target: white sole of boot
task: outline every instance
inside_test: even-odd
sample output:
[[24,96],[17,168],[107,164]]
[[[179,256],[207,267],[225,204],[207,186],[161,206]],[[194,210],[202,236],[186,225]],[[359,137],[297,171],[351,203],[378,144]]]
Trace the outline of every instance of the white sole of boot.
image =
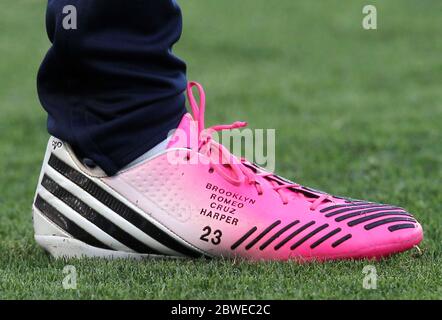
[[119,251],[108,250],[94,247],[75,239],[57,236],[35,235],[35,239],[38,244],[53,257],[56,259],[71,259],[92,258],[96,258],[109,260],[126,259],[140,260],[149,259],[182,259],[179,257],[173,257],[158,255],[139,254]]

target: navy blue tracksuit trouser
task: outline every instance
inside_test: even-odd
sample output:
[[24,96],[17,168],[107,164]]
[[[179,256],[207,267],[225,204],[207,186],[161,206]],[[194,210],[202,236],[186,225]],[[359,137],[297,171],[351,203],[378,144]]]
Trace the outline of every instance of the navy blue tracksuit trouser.
[[48,130],[50,134],[69,143],[80,157],[92,159],[110,176],[166,138],[169,131],[177,126],[186,109],[183,92],[186,86],[186,65],[172,54],[172,47],[179,39],[182,29],[182,18],[180,9],[174,0],[49,0],[46,19],[48,36],[52,44],[40,68],[37,81],[40,100],[48,115]]

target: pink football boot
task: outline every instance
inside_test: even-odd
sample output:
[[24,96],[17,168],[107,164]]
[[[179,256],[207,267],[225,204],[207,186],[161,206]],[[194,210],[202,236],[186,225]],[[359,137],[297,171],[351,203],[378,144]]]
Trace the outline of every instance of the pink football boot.
[[[160,256],[177,257],[238,257],[254,260],[295,260],[300,261],[346,259],[379,258],[407,250],[420,243],[423,237],[422,228],[412,215],[400,207],[333,196],[295,183],[268,172],[244,159],[238,159],[211,137],[214,132],[246,126],[243,122],[206,128],[204,122],[205,98],[203,88],[195,82],[188,85],[188,99],[194,115],[186,114],[166,150],[112,177],[108,177],[98,168],[87,167],[76,158],[69,145],[52,137],[49,142],[34,202],[33,210],[36,241],[55,257],[139,258]],[[195,86],[199,90],[200,102],[196,102],[192,90]]]

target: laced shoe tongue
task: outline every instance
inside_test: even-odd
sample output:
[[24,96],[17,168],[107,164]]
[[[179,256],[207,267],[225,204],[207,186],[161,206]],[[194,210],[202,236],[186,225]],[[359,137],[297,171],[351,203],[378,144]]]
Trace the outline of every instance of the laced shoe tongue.
[[198,145],[198,133],[197,122],[195,121],[190,113],[186,113],[183,117],[179,125],[172,136],[166,148],[192,148],[192,146]]
[[[237,186],[247,180],[258,185],[255,175],[269,183],[272,188],[279,193],[286,203],[287,199],[283,193],[305,198],[312,202],[315,207],[326,201],[330,201],[330,197],[322,192],[303,187],[290,181],[273,174],[268,174],[261,168],[247,161],[241,161],[232,155],[223,146],[213,142],[211,138],[211,132],[234,129],[243,127],[247,125],[245,122],[236,122],[230,125],[217,125],[206,129],[204,124],[205,98],[204,90],[200,84],[193,82],[189,82],[187,90],[188,98],[194,117],[188,113],[184,115],[179,125],[171,137],[166,149],[177,148],[185,148],[199,151],[208,151],[209,158],[213,160],[218,160],[213,163],[213,168],[228,181]],[[197,103],[192,91],[195,86],[197,88],[200,96],[199,104]],[[205,130],[208,130],[207,140],[204,139]],[[226,157],[228,161],[224,164]]]

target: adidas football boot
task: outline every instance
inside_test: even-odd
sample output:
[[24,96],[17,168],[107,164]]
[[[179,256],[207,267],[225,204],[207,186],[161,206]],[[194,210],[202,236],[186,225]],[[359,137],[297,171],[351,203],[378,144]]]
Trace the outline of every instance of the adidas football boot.
[[[422,227],[411,214],[401,207],[334,196],[293,182],[267,171],[253,163],[233,155],[213,138],[215,132],[243,127],[243,122],[204,128],[205,97],[202,86],[193,82],[188,85],[188,99],[194,116],[186,114],[164,150],[137,164],[121,171],[114,176],[108,176],[99,168],[77,158],[69,145],[53,137],[49,141],[33,205],[33,216],[36,242],[55,257],[145,258],[152,257],[212,257],[241,258],[253,260],[277,260],[318,261],[342,259],[380,258],[407,250],[420,243],[423,237]],[[199,103],[192,92],[196,88],[199,94]]]

